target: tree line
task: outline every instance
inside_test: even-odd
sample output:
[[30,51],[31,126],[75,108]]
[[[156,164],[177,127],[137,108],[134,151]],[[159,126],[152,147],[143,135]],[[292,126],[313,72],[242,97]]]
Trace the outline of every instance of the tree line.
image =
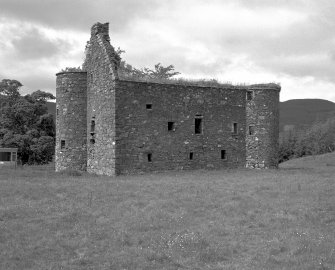
[[280,139],[279,156],[279,162],[283,162],[293,158],[297,158],[305,156],[312,155],[322,154],[335,151],[335,116],[330,118],[324,122],[318,122],[314,124],[309,128],[305,129],[294,130],[283,133]]
[[52,94],[39,90],[27,95],[22,96],[19,91],[22,85],[18,80],[3,79],[0,83],[0,147],[9,147],[18,148],[18,159],[21,164],[45,164],[53,160],[55,145],[55,125],[52,114],[48,113],[47,105],[47,100],[56,99]]

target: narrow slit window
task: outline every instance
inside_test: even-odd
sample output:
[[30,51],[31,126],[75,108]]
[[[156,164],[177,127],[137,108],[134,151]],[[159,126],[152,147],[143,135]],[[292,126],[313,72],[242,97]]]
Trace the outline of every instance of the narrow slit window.
[[148,153],[147,156],[148,162],[152,162],[152,153]]
[[238,123],[233,123],[232,126],[232,133],[234,134],[238,134]]
[[94,134],[95,132],[95,120],[91,120],[91,134]]
[[203,130],[203,124],[202,119],[203,121],[202,117],[199,116],[195,118],[195,134],[202,134]]
[[249,101],[253,99],[253,94],[254,96],[253,91],[247,91],[246,94],[246,99]]
[[66,144],[65,141],[66,140],[61,140],[61,145],[60,143],[61,148],[60,146],[61,149],[65,149]]
[[60,115],[59,114],[59,109],[57,107],[56,112],[56,116]]
[[254,135],[255,133],[255,126],[254,125],[250,125],[249,128],[249,135]]
[[189,154],[189,160],[193,160],[194,154],[195,153],[191,152]]
[[148,104],[150,103],[146,104],[146,108],[147,110],[151,110],[152,108],[152,104]]
[[168,131],[174,131],[175,129],[175,123],[173,122],[168,122]]
[[221,159],[226,160],[227,158],[226,154],[226,150],[221,150]]

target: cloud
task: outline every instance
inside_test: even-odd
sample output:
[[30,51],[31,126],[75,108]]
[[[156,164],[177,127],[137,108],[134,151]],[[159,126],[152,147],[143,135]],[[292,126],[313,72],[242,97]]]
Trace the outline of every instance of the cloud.
[[147,0],[143,1],[131,0],[98,0],[94,1],[36,0],[25,1],[19,0],[1,0],[0,18],[0,68],[3,76],[15,79],[19,77],[22,83],[29,89],[54,90],[54,74],[61,69],[70,66],[78,66],[82,64],[84,47],[89,38],[91,25],[96,22],[110,22],[111,45],[127,50],[123,56],[126,61],[136,67],[150,67],[159,62],[166,66],[171,64],[186,77],[211,77],[234,82],[252,82],[283,81],[282,97],[292,95],[292,88],[303,96],[304,92],[296,89],[319,87],[323,91],[323,95],[329,97],[334,85],[335,49],[335,2],[331,0],[224,0],[182,0]]
[[102,22],[111,21],[111,29],[116,32],[120,31],[133,22],[138,17],[149,17],[159,2],[154,0],[136,1],[138,0],[124,0],[120,1],[116,0],[73,0],[69,1],[53,0],[44,1],[38,0],[31,0],[27,1],[17,0],[1,0],[1,4],[0,15],[23,21],[27,21],[45,25],[51,27],[61,29],[59,28],[75,29],[87,31],[91,25],[98,21]]
[[85,44],[87,37],[70,31],[57,31],[34,24],[17,22],[13,20],[7,20],[0,19],[0,46],[3,50],[0,50],[0,67],[1,73],[0,80],[5,78],[19,80],[24,86],[21,91],[25,93],[39,89],[54,92],[55,88],[55,73],[68,66],[77,66],[81,65]]
[[19,59],[26,60],[44,58],[48,58],[56,56],[63,51],[69,50],[71,44],[66,40],[59,39],[59,38],[52,40],[45,36],[40,30],[36,28],[32,28],[27,31],[21,36],[13,40],[12,43],[15,51]]

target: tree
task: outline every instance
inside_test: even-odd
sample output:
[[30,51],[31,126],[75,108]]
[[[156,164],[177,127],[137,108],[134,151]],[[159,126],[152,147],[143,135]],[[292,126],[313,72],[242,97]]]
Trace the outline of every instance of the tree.
[[[162,66],[161,63],[159,63],[155,65],[153,70],[148,68],[138,69],[133,67],[132,65],[128,64],[124,61],[120,61],[120,64],[118,68],[119,72],[119,75],[122,77],[138,79],[151,79],[155,80],[170,79],[174,76],[180,74],[179,72],[174,71],[174,66],[170,65],[166,67]],[[122,53],[125,53],[125,51],[119,48],[115,51],[120,57]]]
[[145,73],[150,77],[156,79],[169,79],[174,76],[180,74],[179,72],[175,72],[174,70],[174,66],[172,65],[170,65],[166,67],[162,66],[161,63],[159,63],[154,66],[154,70],[151,70],[147,68],[144,69]]
[[47,100],[56,99],[54,95],[50,93],[45,92],[40,90],[38,90],[30,94],[26,95],[25,97],[27,100],[41,102],[46,102]]
[[4,100],[13,102],[14,101],[19,97],[20,97],[19,88],[23,86],[22,85],[19,81],[15,80],[3,79],[0,83],[0,95],[2,98]]
[[335,151],[335,117],[333,117],[324,122],[319,122],[314,124],[306,130],[300,131],[290,131],[289,133],[283,134],[280,142],[279,153],[280,158],[278,162],[282,162],[295,157],[301,157],[309,155],[315,155]]
[[55,126],[52,115],[47,112],[46,101],[55,98],[52,94],[39,90],[23,97],[19,94],[19,88],[23,85],[15,80],[10,80],[6,79],[1,82],[0,100],[2,101],[0,108],[0,147],[18,147],[18,159],[24,164],[43,164],[51,161],[54,153],[55,131]]

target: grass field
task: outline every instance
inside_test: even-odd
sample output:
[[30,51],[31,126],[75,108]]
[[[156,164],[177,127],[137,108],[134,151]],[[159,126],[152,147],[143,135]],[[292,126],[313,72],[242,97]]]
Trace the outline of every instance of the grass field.
[[173,172],[134,176],[123,176],[115,178],[85,175],[79,176],[54,173],[52,166],[19,168],[15,170],[0,168],[0,269],[7,269],[205,269],[335,269],[335,153],[321,156],[305,158],[284,163],[279,170],[236,170]]

